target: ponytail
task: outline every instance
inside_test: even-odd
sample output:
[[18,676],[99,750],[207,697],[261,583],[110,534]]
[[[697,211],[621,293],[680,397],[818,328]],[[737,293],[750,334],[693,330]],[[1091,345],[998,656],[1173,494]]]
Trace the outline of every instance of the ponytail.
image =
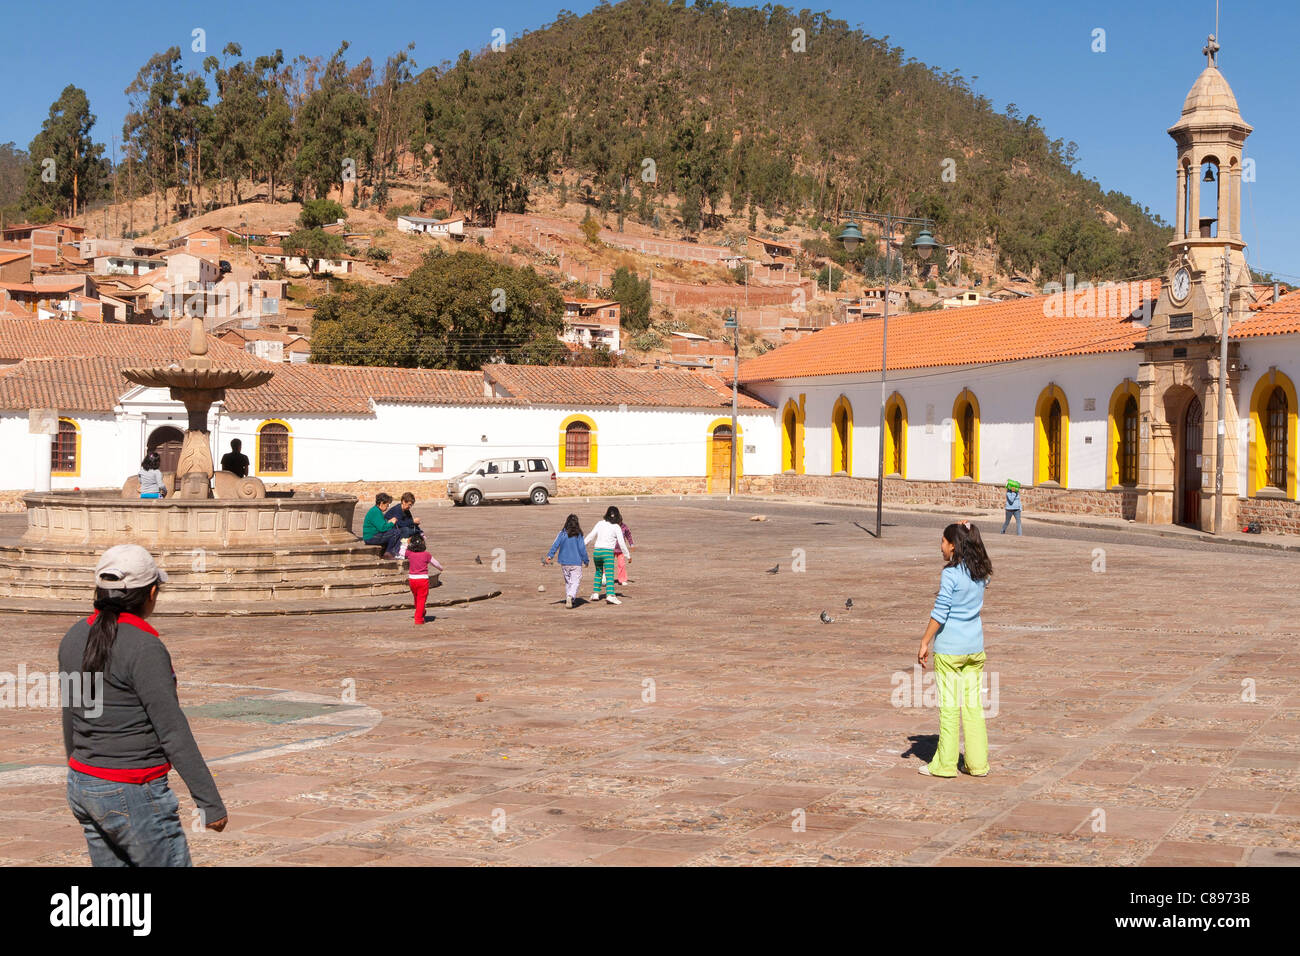
[[152,590],[159,585],[156,581],[152,584],[133,589],[110,589],[96,586],[95,592],[94,607],[97,613],[91,625],[83,657],[82,670],[94,674],[106,672],[116,637],[120,614],[137,612],[149,601]]
[[964,564],[973,581],[986,580],[992,576],[992,564],[982,541],[982,537],[977,527],[968,521],[951,524],[944,529],[943,536],[954,548],[949,566],[954,567]]

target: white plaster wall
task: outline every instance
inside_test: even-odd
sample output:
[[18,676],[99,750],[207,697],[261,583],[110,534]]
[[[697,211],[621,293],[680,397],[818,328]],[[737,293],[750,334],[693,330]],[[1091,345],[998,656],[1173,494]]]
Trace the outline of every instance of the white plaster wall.
[[[560,423],[573,414],[585,414],[596,422],[598,476],[616,477],[697,476],[706,474],[708,425],[717,419],[729,417],[729,409],[648,409],[525,407],[391,405],[377,405],[375,418],[290,415],[282,417],[293,432],[293,481],[424,480],[457,474],[479,458],[517,454],[546,455],[557,465]],[[756,447],[742,467],[745,474],[770,473],[757,467],[778,438],[771,412],[740,414],[744,444]],[[223,454],[231,438],[242,438],[245,451],[256,464],[256,430],[265,416],[225,416],[219,424]],[[418,450],[420,445],[441,445],[446,449],[442,474],[419,472]]]
[[[1137,379],[1138,353],[1031,360],[987,366],[902,370],[887,377],[888,393],[899,392],[907,406],[907,478],[922,480],[951,480],[952,405],[964,388],[972,389],[980,406],[980,480],[996,483],[1013,477],[1028,485],[1033,479],[1033,428],[1035,407],[1041,391],[1053,382],[1065,392],[1070,415],[1068,487],[1083,489],[1103,489],[1106,479],[1107,418],[1111,393],[1126,378]],[[752,391],[774,406],[777,432],[769,467],[774,473],[780,469],[780,420],[785,402],[805,393],[804,473],[831,474],[831,411],[841,393],[848,398],[854,411],[852,475],[867,477],[877,476],[881,388],[878,374],[811,378],[752,386]],[[1084,409],[1088,398],[1095,399],[1093,410]]]

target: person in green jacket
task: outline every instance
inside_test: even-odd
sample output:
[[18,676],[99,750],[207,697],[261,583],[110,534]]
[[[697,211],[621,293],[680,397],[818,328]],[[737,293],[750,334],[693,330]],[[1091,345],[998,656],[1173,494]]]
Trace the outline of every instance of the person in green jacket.
[[368,510],[364,520],[362,538],[365,543],[384,546],[384,558],[396,559],[400,532],[396,527],[396,519],[385,518],[385,510],[392,501],[392,496],[380,491],[375,498],[375,506]]

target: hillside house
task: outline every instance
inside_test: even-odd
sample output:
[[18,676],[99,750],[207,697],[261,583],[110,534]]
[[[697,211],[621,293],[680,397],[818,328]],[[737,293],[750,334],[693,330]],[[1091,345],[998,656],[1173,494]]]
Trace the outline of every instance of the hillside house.
[[465,226],[465,217],[456,217],[438,220],[438,219],[401,215],[397,217],[397,227],[400,232],[411,234],[422,234],[440,237],[463,237]]
[[787,281],[796,277],[796,249],[793,245],[751,235],[747,237],[746,250],[747,254],[757,265],[754,275],[760,281]]
[[616,301],[571,299],[564,302],[564,330],[560,336],[560,340],[585,348],[605,347],[611,352],[620,351],[621,305]]
[[[250,251],[265,265],[271,268],[278,266],[293,275],[306,275],[313,271],[306,259],[288,254],[281,248],[273,246],[251,246]],[[349,275],[353,272],[355,260],[351,257],[345,255],[332,259],[316,259],[311,261],[316,273],[331,275]]]

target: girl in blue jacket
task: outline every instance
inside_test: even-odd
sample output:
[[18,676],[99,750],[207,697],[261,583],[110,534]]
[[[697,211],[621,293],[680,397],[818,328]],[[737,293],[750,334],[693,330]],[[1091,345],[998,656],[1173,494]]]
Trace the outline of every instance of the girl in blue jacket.
[[543,563],[549,565],[558,553],[566,588],[566,608],[572,608],[580,586],[582,570],[589,562],[583,532],[576,514],[570,514],[567,518],[564,526],[552,545]]
[[993,570],[978,529],[966,521],[948,525],[943,531],[940,544],[945,562],[938,595],[916,657],[923,670],[926,666],[933,642],[935,675],[940,707],[940,730],[938,746],[933,761],[918,768],[921,774],[939,777],[955,777],[958,769],[959,719],[965,733],[965,771],[974,776],[986,776],[989,769],[987,736],[980,691],[985,658],[981,614],[986,584]]

